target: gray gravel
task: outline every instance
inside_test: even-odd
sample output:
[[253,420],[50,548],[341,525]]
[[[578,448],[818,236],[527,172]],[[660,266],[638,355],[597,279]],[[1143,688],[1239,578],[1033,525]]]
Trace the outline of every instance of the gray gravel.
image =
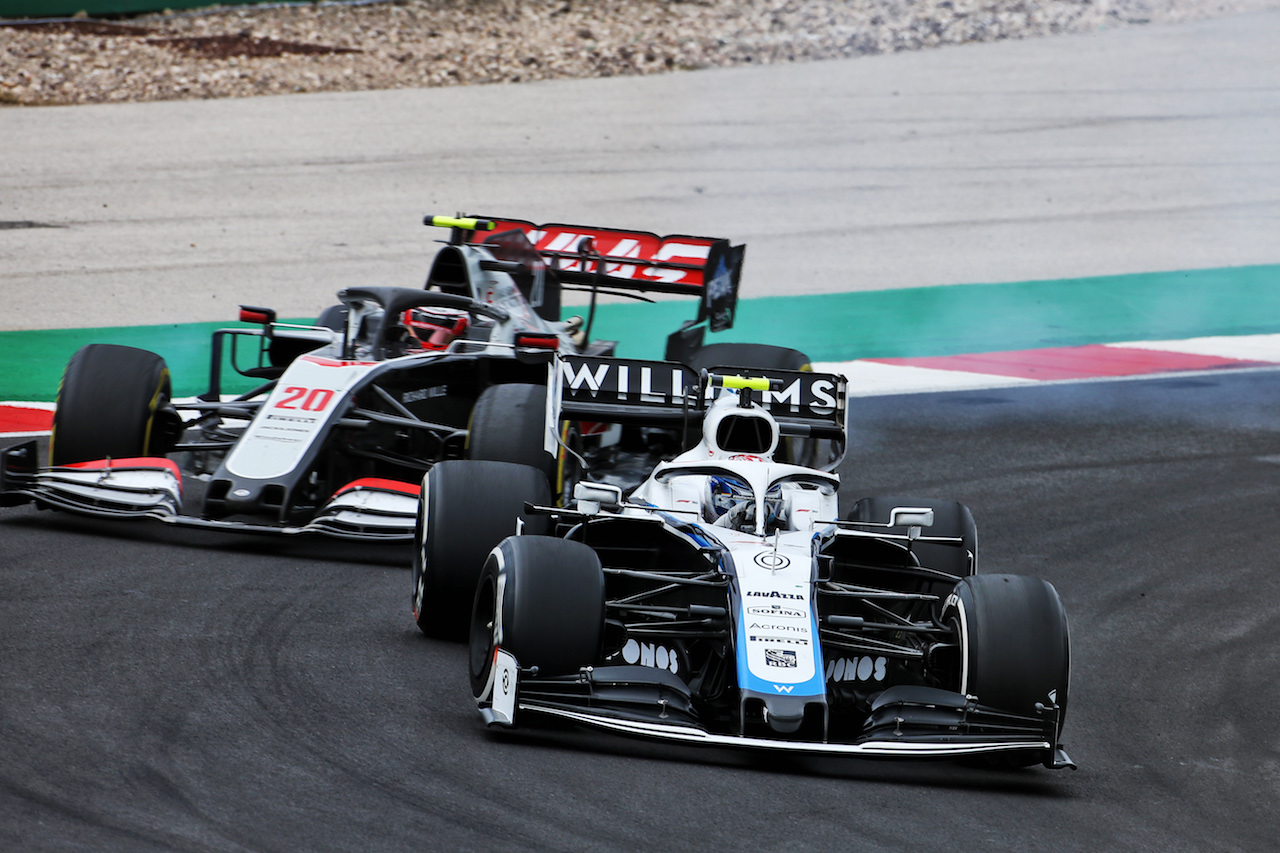
[[1187,20],[1280,6],[1280,0],[802,0],[397,0],[367,5],[298,5],[269,8],[225,7],[164,16],[144,16],[103,25],[88,21],[59,25],[10,22],[0,28],[0,105],[42,105],[233,97],[295,92],[346,91],[662,73],[709,67],[813,60]]

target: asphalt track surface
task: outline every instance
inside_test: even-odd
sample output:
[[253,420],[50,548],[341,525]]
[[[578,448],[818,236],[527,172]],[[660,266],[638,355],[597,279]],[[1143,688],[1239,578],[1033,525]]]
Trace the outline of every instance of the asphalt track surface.
[[970,504],[979,523],[979,570],[1040,575],[1055,583],[1070,613],[1074,667],[1065,741],[1079,771],[1006,771],[953,763],[900,763],[762,756],[663,745],[571,730],[530,737],[494,737],[484,729],[469,697],[463,646],[424,639],[410,617],[405,550],[274,543],[136,524],[114,525],[26,508],[0,509],[0,743],[0,847],[7,850],[202,851],[759,849],[898,851],[902,849],[1248,851],[1270,849],[1280,828],[1280,748],[1274,730],[1280,660],[1279,575],[1280,370],[1254,372],[859,400],[844,477],[847,493],[952,497]]

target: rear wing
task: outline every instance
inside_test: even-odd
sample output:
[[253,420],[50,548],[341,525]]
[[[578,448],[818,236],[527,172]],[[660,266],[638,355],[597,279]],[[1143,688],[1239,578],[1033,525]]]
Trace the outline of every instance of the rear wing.
[[[549,366],[548,423],[559,424],[563,419],[686,428],[699,426],[706,409],[718,395],[727,392],[687,366],[674,362],[573,355],[556,357]],[[843,375],[772,369],[749,369],[749,376],[770,378],[773,390],[761,390],[754,400],[775,418],[784,436],[829,439],[844,443],[847,411],[847,381]]]
[[513,232],[520,232],[560,282],[573,288],[605,288],[630,292],[679,294],[699,296],[701,305],[695,323],[706,321],[713,332],[731,328],[735,312],[745,245],[732,246],[727,239],[682,235],[662,236],[649,232],[555,223],[539,224],[524,220],[484,217],[457,218],[431,215],[426,224],[453,228],[453,242],[509,247]]

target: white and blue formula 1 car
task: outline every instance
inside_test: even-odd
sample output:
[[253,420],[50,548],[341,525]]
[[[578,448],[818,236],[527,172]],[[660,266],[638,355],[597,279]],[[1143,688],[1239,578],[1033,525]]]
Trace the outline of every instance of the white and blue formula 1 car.
[[[419,622],[445,616],[432,592],[476,580],[469,630],[471,686],[485,723],[497,727],[531,726],[548,717],[623,734],[698,744],[886,758],[984,757],[1006,766],[1074,767],[1059,741],[1069,696],[1069,641],[1066,614],[1054,586],[1035,577],[976,574],[976,529],[969,509],[952,501],[866,497],[838,520],[836,474],[782,462],[774,456],[784,436],[838,436],[845,427],[845,386],[840,376],[774,370],[765,379],[692,374],[675,364],[650,364],[647,396],[609,379],[624,365],[602,360],[562,364],[555,392],[562,411],[602,418],[697,418],[697,445],[658,467],[633,491],[584,479],[575,486],[576,502],[562,509],[547,504],[534,475],[515,464],[459,461],[439,465],[425,477],[414,595]],[[462,564],[460,541],[481,528],[458,531],[455,518],[510,531],[477,566]],[[573,385],[585,369],[603,381]],[[629,377],[644,368],[626,363]]]
[[[732,325],[744,248],[723,239],[484,218],[428,217],[426,224],[450,228],[450,239],[434,258],[424,287],[348,287],[313,325],[280,323],[271,309],[243,307],[240,318],[254,326],[214,332],[208,390],[192,401],[172,401],[170,372],[160,355],[131,347],[89,344],[69,361],[58,393],[47,468],[39,465],[36,441],[0,450],[0,506],[24,503],[99,517],[151,519],[175,525],[264,534],[316,534],[373,541],[408,541],[413,537],[422,475],[439,460],[466,458],[516,462],[539,469],[559,494],[571,489],[573,452],[599,449],[605,441],[568,422],[548,437],[543,427],[549,362],[554,354],[611,354],[614,342],[590,340],[591,316],[561,319],[561,291],[579,288],[596,294],[681,294],[699,297],[698,315],[670,337],[669,351],[694,364],[807,361],[800,353],[782,348],[702,343],[702,332]],[[258,386],[242,394],[224,394],[223,371],[227,364]]]

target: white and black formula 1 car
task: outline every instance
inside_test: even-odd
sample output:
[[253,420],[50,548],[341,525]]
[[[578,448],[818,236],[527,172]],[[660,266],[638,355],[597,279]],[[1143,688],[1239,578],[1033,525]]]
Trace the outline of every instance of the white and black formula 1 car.
[[[671,352],[694,363],[804,361],[804,355],[782,348],[700,343],[704,328],[723,329],[732,323],[744,248],[719,239],[480,218],[427,217],[426,224],[451,228],[451,238],[435,257],[424,288],[348,287],[312,326],[278,322],[272,309],[243,307],[240,320],[257,325],[214,332],[209,388],[194,401],[173,402],[167,364],[157,354],[121,345],[88,345],[67,364],[57,398],[47,467],[40,467],[34,440],[0,452],[0,506],[32,501],[39,506],[114,518],[151,518],[172,524],[256,533],[319,534],[366,540],[408,540],[413,536],[422,474],[439,459],[468,458],[516,462],[541,470],[557,490],[566,488],[563,445],[582,446],[584,439],[544,428],[548,366],[553,353],[610,353],[613,343],[590,340],[591,315],[560,320],[560,291],[575,288],[604,293],[640,296],[649,292],[698,295],[699,316],[671,337]],[[259,386],[237,396],[222,393],[225,363]]]
[[[698,419],[700,440],[627,493],[611,484],[580,480],[568,507],[551,506],[537,472],[512,464],[477,461],[443,462],[425,477],[413,599],[419,625],[430,634],[454,631],[457,600],[474,589],[469,631],[471,688],[486,724],[499,727],[526,726],[551,718],[628,734],[689,743],[884,758],[949,758],[978,756],[1009,766],[1075,767],[1059,742],[1068,700],[1069,640],[1065,611],[1054,586],[1036,577],[976,573],[976,530],[970,510],[954,501],[865,497],[839,520],[835,473],[777,461],[776,452],[785,436],[837,436],[845,429],[845,380],[832,374],[774,371],[762,379],[691,373],[678,365],[579,359],[563,363],[556,386],[557,406],[576,417]],[[490,536],[495,545],[486,557],[476,557],[476,539]],[[648,369],[648,394],[640,394],[636,373]],[[573,383],[585,371],[601,381]],[[633,381],[616,381],[623,367]]]

